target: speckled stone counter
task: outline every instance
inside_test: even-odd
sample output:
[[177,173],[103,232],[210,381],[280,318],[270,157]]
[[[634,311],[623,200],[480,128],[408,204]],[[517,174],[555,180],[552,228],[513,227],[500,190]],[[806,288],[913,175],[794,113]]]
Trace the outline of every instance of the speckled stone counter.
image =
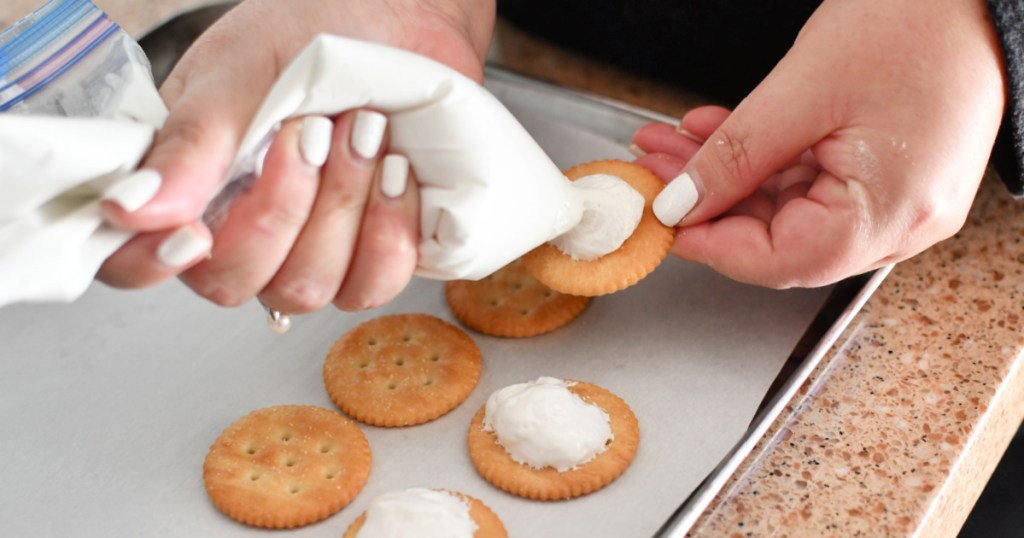
[[[899,265],[859,313],[787,409],[693,529],[694,536],[955,536],[1024,416],[1024,202],[1014,202],[994,178],[986,178],[965,228],[956,236]],[[518,71],[676,116],[702,101],[696,96],[634,77],[547,46],[510,27],[501,24],[491,60]],[[138,36],[175,13],[212,2],[208,0],[94,0],[130,32]],[[0,25],[7,26],[41,3],[37,0],[5,0],[0,8]]]

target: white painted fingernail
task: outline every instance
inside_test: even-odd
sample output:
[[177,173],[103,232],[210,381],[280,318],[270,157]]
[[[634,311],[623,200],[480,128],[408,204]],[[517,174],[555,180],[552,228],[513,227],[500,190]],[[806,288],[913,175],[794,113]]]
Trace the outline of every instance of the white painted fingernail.
[[161,175],[157,171],[150,169],[141,169],[109,187],[103,194],[103,199],[115,203],[128,212],[135,212],[155,197],[160,188],[162,181]]
[[628,152],[635,157],[640,157],[648,154],[636,144],[630,144],[628,147]]
[[199,234],[190,226],[183,226],[163,241],[158,248],[157,257],[160,262],[169,267],[176,268],[182,267],[210,250],[212,245],[209,238]]
[[304,160],[309,164],[318,168],[323,166],[328,157],[331,145],[333,133],[333,124],[331,120],[323,116],[308,116],[303,119],[300,129],[299,142],[300,152]]
[[671,181],[653,201],[652,208],[655,215],[665,226],[674,226],[693,209],[698,200],[698,193],[694,182],[689,173],[684,172]]
[[366,110],[359,110],[356,115],[353,125],[351,143],[354,150],[357,154],[366,159],[373,159],[379,151],[382,143],[387,123],[387,117],[380,113]]
[[409,162],[406,157],[399,155],[388,155],[383,159],[381,181],[381,190],[384,195],[390,198],[396,198],[401,196],[406,192],[409,173]]

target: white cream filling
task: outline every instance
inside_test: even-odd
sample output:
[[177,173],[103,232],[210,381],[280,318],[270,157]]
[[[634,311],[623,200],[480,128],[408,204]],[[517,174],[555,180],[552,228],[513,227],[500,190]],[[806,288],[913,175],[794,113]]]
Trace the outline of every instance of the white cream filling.
[[374,499],[368,507],[365,520],[357,535],[360,538],[416,538],[427,537],[450,538],[472,538],[478,527],[470,516],[468,503],[451,493],[423,488],[413,488],[386,493]]
[[645,202],[644,197],[625,181],[615,176],[607,174],[597,174],[582,177],[571,183],[581,197],[583,210],[582,217],[578,224],[567,232],[549,242],[574,260],[591,261],[617,250],[633,234],[641,219]]
[[515,461],[537,469],[551,467],[561,472],[572,469],[591,460],[606,449],[607,445],[613,438],[607,413],[595,405],[586,403],[577,395],[568,390],[570,383],[560,379],[549,377],[541,377],[534,381],[508,386],[492,394],[486,403],[483,430],[494,432],[498,442]]

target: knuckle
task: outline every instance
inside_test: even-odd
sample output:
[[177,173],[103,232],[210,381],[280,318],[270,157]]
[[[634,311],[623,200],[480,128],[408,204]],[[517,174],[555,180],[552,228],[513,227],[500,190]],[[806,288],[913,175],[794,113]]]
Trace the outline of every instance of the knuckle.
[[413,234],[405,222],[398,219],[388,218],[373,218],[369,214],[367,221],[372,221],[372,225],[365,227],[359,244],[360,256],[369,256],[375,259],[403,259],[416,254],[416,245],[413,239]]
[[274,301],[274,305],[281,304],[281,309],[290,313],[302,314],[316,311],[331,303],[336,291],[333,287],[328,287],[317,281],[305,279],[290,282],[275,291],[277,297]]
[[167,145],[190,147],[197,147],[201,146],[207,142],[209,138],[209,131],[203,122],[186,119],[169,122],[159,133],[157,143],[160,146],[169,146]]
[[223,307],[235,307],[240,306],[246,302],[252,296],[236,289],[225,286],[209,275],[195,272],[188,272],[181,277],[187,286],[193,290],[196,294],[217,305]]
[[749,143],[749,135],[735,128],[728,128],[724,125],[715,134],[711,143],[714,150],[715,157],[718,164],[722,169],[723,177],[734,178],[743,178],[749,176],[754,169],[752,165]]
[[347,312],[358,312],[368,310],[379,306],[368,296],[364,294],[356,295],[351,295],[347,294],[334,301],[334,305],[340,310]]
[[266,235],[276,235],[282,230],[291,230],[298,229],[304,226],[309,216],[310,210],[308,202],[291,196],[282,196],[274,199],[272,204],[267,208],[257,222],[257,230]]

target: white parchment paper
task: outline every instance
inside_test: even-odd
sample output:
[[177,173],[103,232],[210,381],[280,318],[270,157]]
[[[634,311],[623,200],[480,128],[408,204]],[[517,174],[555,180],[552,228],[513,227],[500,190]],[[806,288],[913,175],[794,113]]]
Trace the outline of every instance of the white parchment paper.
[[[364,428],[375,456],[368,485],[352,504],[337,515],[304,529],[272,532],[279,536],[338,537],[375,496],[390,490],[419,486],[455,489],[482,499],[503,519],[511,537],[649,537],[740,438],[775,375],[828,294],[826,290],[773,291],[737,284],[699,266],[671,259],[639,285],[612,296],[597,298],[573,324],[548,335],[516,341],[471,334],[483,352],[484,366],[479,385],[464,404],[435,422],[404,429]],[[355,315],[330,310],[298,318],[292,332],[280,337],[263,328],[263,312],[255,302],[238,309],[221,309],[198,299],[176,281],[143,292],[119,292],[97,285],[72,305],[17,305],[0,311],[0,459],[5,465],[5,487],[0,489],[0,536],[77,536],[246,537],[272,534],[243,526],[221,515],[206,498],[201,477],[202,461],[210,444],[229,423],[257,408],[282,404],[312,404],[334,409],[321,383],[322,360],[336,337],[360,322],[389,312],[425,312],[453,321],[442,296],[443,283],[418,279],[394,303],[376,311]],[[477,476],[465,450],[468,421],[493,390],[544,375],[586,380],[609,389],[629,402],[641,423],[641,442],[637,457],[625,474],[602,491],[572,501],[543,503],[513,498]],[[620,145],[536,111],[518,110],[519,116],[561,167],[594,158],[626,157]]]

